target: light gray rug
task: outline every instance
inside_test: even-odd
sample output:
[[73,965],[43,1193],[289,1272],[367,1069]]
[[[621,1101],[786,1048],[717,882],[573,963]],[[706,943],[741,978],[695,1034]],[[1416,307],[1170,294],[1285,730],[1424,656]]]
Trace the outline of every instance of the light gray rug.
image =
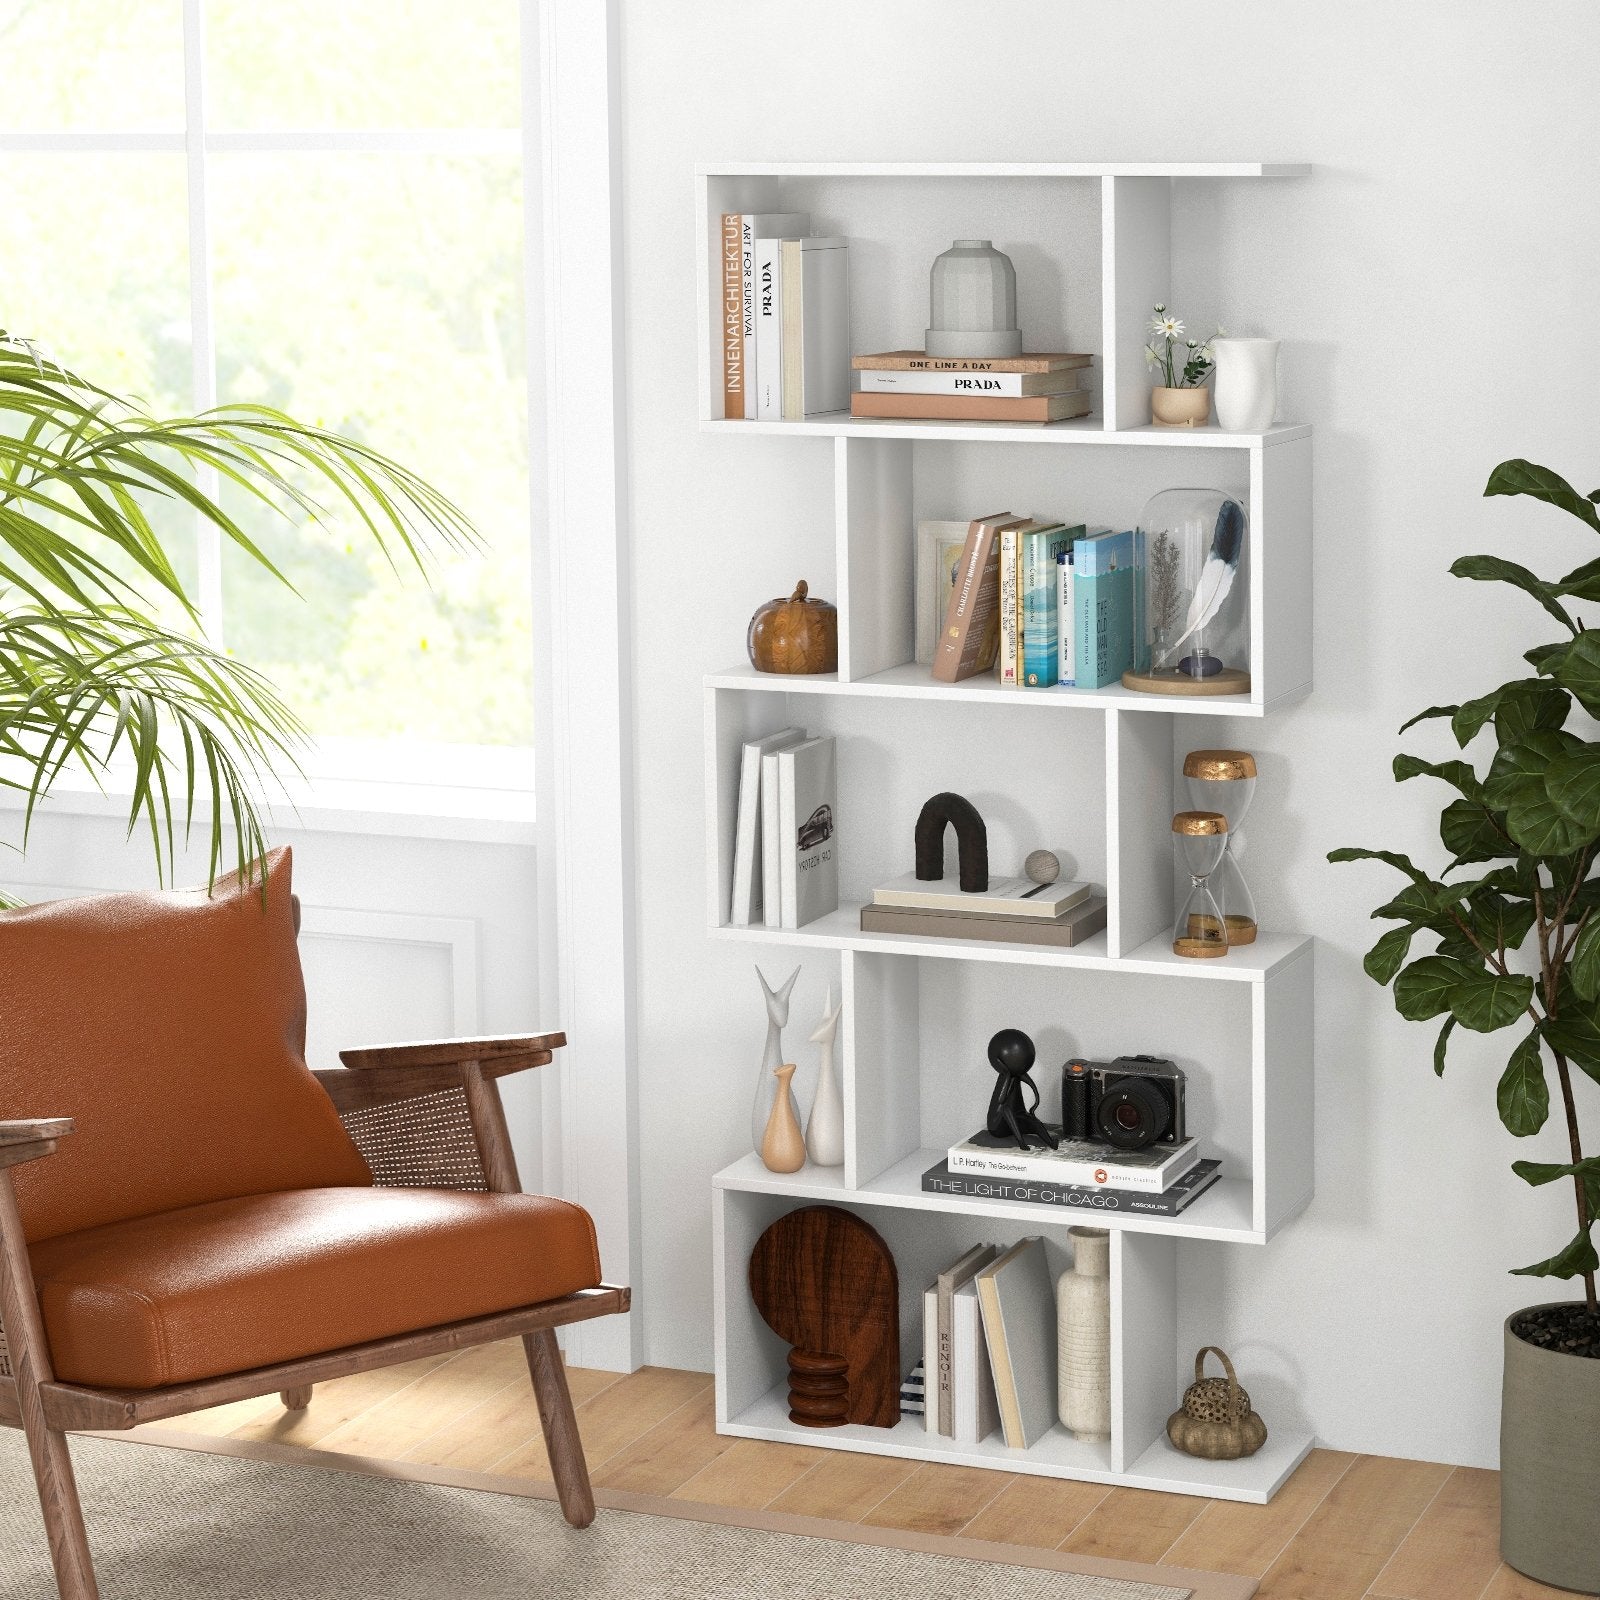
[[[72,1446],[104,1600],[711,1600],[918,1600],[955,1593],[977,1600],[1190,1600],[1191,1588],[984,1563],[945,1555],[619,1510],[601,1510],[591,1529],[572,1531],[549,1501],[122,1442],[74,1438]],[[43,1532],[20,1433],[0,1428],[0,1600],[55,1600]]]

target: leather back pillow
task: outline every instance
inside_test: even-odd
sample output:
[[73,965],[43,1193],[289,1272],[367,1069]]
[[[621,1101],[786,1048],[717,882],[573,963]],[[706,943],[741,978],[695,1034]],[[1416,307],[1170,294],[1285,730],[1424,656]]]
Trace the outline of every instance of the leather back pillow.
[[300,1188],[371,1184],[371,1175],[304,1061],[305,997],[293,921],[290,851],[269,854],[266,890],[230,874],[212,891],[115,894],[52,902],[0,914],[0,1119],[72,1116],[77,1128],[50,1157],[12,1169],[29,1241],[209,1201]]

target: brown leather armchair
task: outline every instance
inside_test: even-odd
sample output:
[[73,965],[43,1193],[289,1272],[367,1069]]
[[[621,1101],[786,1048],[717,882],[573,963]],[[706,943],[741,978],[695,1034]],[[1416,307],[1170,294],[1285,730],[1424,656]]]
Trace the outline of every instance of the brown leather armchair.
[[65,1436],[69,1429],[119,1429],[276,1391],[290,1409],[308,1405],[315,1382],[519,1334],[523,1338],[561,1505],[570,1524],[586,1526],[595,1510],[554,1328],[628,1309],[629,1290],[603,1283],[592,1221],[577,1205],[521,1193],[495,1080],[550,1061],[562,1033],[347,1050],[344,1070],[311,1073],[304,1062],[305,1000],[288,849],[269,856],[265,881],[221,880],[212,893],[124,894],[48,903],[0,915],[0,1423],[25,1430],[63,1600],[93,1600],[97,1592]]

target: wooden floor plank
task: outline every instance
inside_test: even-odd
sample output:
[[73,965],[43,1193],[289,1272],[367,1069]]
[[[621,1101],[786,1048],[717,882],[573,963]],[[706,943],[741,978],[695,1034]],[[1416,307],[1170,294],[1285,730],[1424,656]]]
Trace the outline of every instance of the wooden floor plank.
[[720,1506],[763,1510],[821,1461],[824,1452],[813,1448],[751,1439],[734,1439],[728,1448],[672,1492],[672,1497]]
[[1203,1570],[1237,1573],[1258,1578],[1264,1575],[1342,1475],[1359,1459],[1353,1454],[1320,1449],[1314,1451],[1266,1506],[1220,1501],[1209,1502],[1163,1557],[1165,1563]]
[[1157,1563],[1209,1503],[1199,1498],[1138,1489],[1113,1488],[1098,1505],[1058,1546],[1060,1550],[1107,1559]]
[[[711,1375],[646,1366],[612,1384],[575,1410],[591,1473],[602,1470],[607,1462],[680,1407],[712,1386]],[[541,1434],[512,1449],[505,1458],[491,1464],[490,1470],[508,1475],[548,1478],[551,1473]]]
[[715,1432],[715,1392],[709,1387],[618,1453],[593,1475],[596,1486],[646,1494],[667,1496],[736,1443],[734,1439]]
[[1057,1548],[1104,1499],[1108,1491],[1104,1485],[1019,1475],[962,1529],[963,1537],[1051,1549]]
[[[542,1437],[536,1401],[526,1368],[522,1372],[475,1407],[465,1410],[450,1423],[418,1442],[403,1459],[466,1470],[485,1471],[515,1450]],[[569,1366],[566,1371],[574,1405],[580,1406],[622,1379],[620,1374]]]
[[1011,1475],[989,1470],[934,1463],[923,1465],[860,1520],[868,1525],[947,1535],[957,1535],[990,1502],[1011,1483]]
[[828,1450],[826,1457],[769,1505],[769,1511],[849,1522],[859,1521],[910,1478],[918,1469],[918,1463],[896,1458]]
[[1362,1600],[1375,1577],[1427,1508],[1453,1470],[1448,1466],[1363,1455],[1341,1476],[1286,1551],[1268,1568],[1256,1600]]
[[1546,1586],[1501,1564],[1478,1600],[1595,1600],[1594,1596],[1585,1596],[1572,1591]]
[[1456,1467],[1435,1498],[1371,1584],[1370,1594],[1383,1600],[1455,1600],[1480,1594],[1499,1569],[1499,1478],[1497,1472]]

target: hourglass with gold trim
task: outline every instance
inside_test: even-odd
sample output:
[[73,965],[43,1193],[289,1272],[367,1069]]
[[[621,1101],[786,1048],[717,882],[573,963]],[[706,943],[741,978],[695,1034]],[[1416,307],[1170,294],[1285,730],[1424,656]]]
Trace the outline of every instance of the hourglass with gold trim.
[[1224,914],[1210,882],[1225,856],[1228,828],[1225,816],[1215,811],[1185,811],[1173,816],[1172,828],[1180,864],[1191,880],[1176,921],[1172,945],[1175,955],[1193,958],[1214,958],[1226,955],[1229,949]]
[[1241,830],[1255,793],[1257,774],[1255,758],[1248,752],[1226,748],[1189,751],[1182,766],[1191,805],[1223,816],[1227,824],[1226,848],[1219,866],[1208,882],[1223,913],[1228,945],[1250,944],[1257,938],[1258,926],[1255,902],[1238,864],[1245,845]]

